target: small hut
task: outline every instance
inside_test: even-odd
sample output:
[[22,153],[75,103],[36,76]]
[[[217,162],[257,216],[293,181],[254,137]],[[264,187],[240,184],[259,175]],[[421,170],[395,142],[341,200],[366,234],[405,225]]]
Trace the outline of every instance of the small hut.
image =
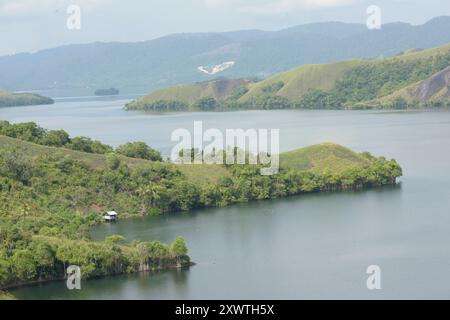
[[117,220],[118,216],[117,212],[113,211],[109,211],[105,213],[104,216],[105,221],[109,222],[113,222]]

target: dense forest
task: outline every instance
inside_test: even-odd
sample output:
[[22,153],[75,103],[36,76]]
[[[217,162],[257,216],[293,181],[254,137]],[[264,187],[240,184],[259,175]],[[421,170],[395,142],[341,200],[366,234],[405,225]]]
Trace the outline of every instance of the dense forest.
[[110,168],[100,171],[90,168],[81,162],[68,159],[64,157],[40,156],[36,158],[28,154],[19,144],[17,148],[2,147],[0,151],[0,256],[0,286],[5,286],[64,277],[65,266],[73,264],[81,267],[84,278],[103,275],[156,269],[189,264],[186,246],[182,238],[178,238],[171,247],[157,241],[124,243],[125,239],[119,236],[110,236],[102,242],[94,242],[89,240],[89,228],[103,219],[101,213],[109,208],[114,208],[121,212],[132,214],[144,214],[151,213],[151,206],[146,206],[145,201],[149,201],[147,195],[151,190],[144,189],[146,178],[163,179],[174,174],[165,169],[163,164],[154,164],[136,171],[131,170],[119,160],[108,158]]
[[[115,184],[120,184],[121,175],[107,177],[106,172],[100,173],[78,161],[68,160],[64,156],[36,157],[20,144],[13,148],[3,145],[0,149],[0,287],[64,277],[65,266],[75,264],[82,268],[84,278],[103,275],[189,265],[186,245],[182,238],[177,238],[172,246],[155,241],[151,242],[134,242],[126,245],[120,236],[111,237],[102,242],[89,241],[89,227],[101,221],[101,211],[91,209],[97,206],[106,209],[111,208],[107,199],[113,197],[124,203],[113,207],[127,210],[131,204],[124,199],[128,196],[117,190],[111,195],[108,179],[117,179]],[[118,172],[123,172],[120,158],[131,157],[150,160],[161,160],[160,154],[141,142],[128,143],[119,147],[114,151],[111,147],[84,137],[71,138],[64,130],[48,131],[32,123],[11,124],[3,120],[0,124],[0,134],[36,144],[58,147],[63,147],[90,153],[109,154],[105,157],[109,166]],[[151,169],[154,174],[158,175],[158,170]]]
[[[218,176],[216,180],[199,183],[188,176],[181,170],[183,166],[164,162],[153,154],[133,152],[136,148],[141,151],[150,148],[139,143],[127,144],[114,150],[103,147],[93,149],[104,154],[98,155],[100,164],[93,166],[84,160],[88,155],[78,159],[80,152],[71,150],[73,141],[60,131],[47,131],[33,123],[13,125],[3,121],[1,132],[14,138],[1,137],[0,156],[0,287],[4,287],[36,281],[63,278],[65,266],[72,264],[79,265],[83,271],[83,276],[87,277],[189,265],[186,242],[178,237],[171,246],[155,241],[147,242],[127,241],[118,234],[99,242],[90,241],[89,228],[102,220],[102,213],[111,209],[121,212],[121,217],[165,214],[170,212],[190,210],[196,208],[230,205],[234,203],[275,198],[310,192],[355,189],[396,183],[396,179],[403,173],[396,161],[373,157],[369,153],[355,154],[346,149],[338,150],[342,154],[348,153],[348,159],[341,159],[347,163],[354,160],[354,165],[334,168],[330,166],[317,170],[306,170],[295,168],[296,163],[301,162],[295,153],[285,157],[285,164],[278,175],[270,176],[260,176],[260,165],[223,165],[225,174]],[[324,145],[315,148],[320,155],[332,147]],[[137,163],[123,154],[152,160],[141,160]],[[304,151],[306,157],[311,157],[311,151]],[[65,139],[53,139],[56,135]],[[62,150],[61,154],[50,150]],[[204,164],[199,170],[207,169]],[[333,164],[341,161],[334,159]],[[35,143],[54,146],[42,146]]]

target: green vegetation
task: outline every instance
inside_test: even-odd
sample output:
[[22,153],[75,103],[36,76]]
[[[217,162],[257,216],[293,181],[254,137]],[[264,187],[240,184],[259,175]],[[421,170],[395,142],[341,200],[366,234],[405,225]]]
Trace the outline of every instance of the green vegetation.
[[36,94],[24,93],[13,93],[5,91],[0,91],[0,107],[20,106],[35,105],[52,104],[55,102],[50,98],[44,97]]
[[[391,59],[376,63],[362,64],[346,72],[342,78],[337,81],[334,89],[328,92],[321,92],[316,100],[312,99],[309,104],[305,102],[305,97],[300,103],[306,104],[301,107],[307,107],[311,108],[319,106],[325,108],[334,108],[332,107],[345,108],[360,107],[370,101],[384,97],[421,80],[425,79],[446,68],[450,65],[450,50],[446,53],[419,59],[408,59],[402,60],[401,57],[397,59]],[[380,104],[378,108],[405,109],[409,106],[404,100],[398,99],[394,99],[391,104]]]
[[238,102],[245,103],[249,103],[261,96],[267,86],[282,82],[284,85],[275,92],[272,93],[292,101],[299,101],[309,90],[314,89],[324,91],[328,91],[333,89],[337,80],[341,78],[344,73],[364,62],[360,60],[354,60],[322,65],[314,64],[305,65],[280,74],[250,86],[248,93],[241,98]]
[[[103,154],[88,153],[66,148],[70,143],[54,143],[50,146],[39,144],[50,132],[28,124],[11,125],[3,122],[1,127],[16,138],[0,136],[0,288],[38,281],[63,278],[65,267],[71,264],[80,265],[84,277],[186,266],[190,264],[185,241],[178,237],[171,246],[156,241],[127,243],[120,235],[109,236],[103,241],[96,242],[91,240],[89,234],[90,227],[102,221],[102,213],[112,209],[120,213],[121,218],[133,216],[156,215],[205,207],[230,205],[234,203],[282,197],[309,192],[355,189],[396,183],[396,179],[403,173],[395,160],[374,157],[367,153],[359,154],[340,146],[332,144],[322,144],[286,153],[280,155],[281,165],[280,173],[272,176],[261,176],[259,165],[178,165],[157,161],[148,161],[155,155],[148,152],[147,145],[132,143],[122,149],[141,159],[126,157],[118,152]],[[52,137],[63,137],[58,142],[67,141],[67,136],[58,130]]]
[[[154,206],[152,195],[152,181],[161,181],[160,192],[167,191],[162,189],[165,185],[177,182],[178,171],[169,165],[156,162],[149,162],[144,166],[132,170],[121,160],[117,168],[93,169],[86,163],[63,156],[44,153],[33,156],[26,151],[30,144],[16,140],[16,144],[0,144],[0,287],[15,285],[36,281],[63,278],[65,267],[71,264],[80,266],[85,278],[104,275],[189,265],[185,241],[178,237],[173,248],[156,241],[139,243],[135,241],[129,245],[122,244],[124,239],[118,236],[109,237],[102,242],[94,242],[89,240],[89,227],[103,220],[101,213],[113,207],[124,216],[143,214],[154,214],[161,211]],[[170,207],[172,203],[167,203],[165,207]],[[142,246],[149,250],[143,251]],[[169,177],[174,179],[169,183]]]
[[144,102],[133,102],[126,105],[126,110],[142,110],[154,112],[180,112],[189,110],[189,105],[185,103],[180,101],[168,100],[156,100],[158,101]]
[[134,101],[126,105],[126,110],[142,110],[156,112],[185,111],[214,111],[221,108],[225,105],[229,107],[248,91],[247,87],[251,80],[241,79],[232,80],[224,79],[217,79],[211,81],[193,84],[180,85],[170,88],[159,90],[136,101]]
[[166,111],[213,111],[251,109],[359,109],[368,108],[391,109],[450,106],[450,96],[446,74],[450,73],[450,44],[439,48],[417,51],[411,51],[395,57],[379,60],[355,60],[323,65],[306,65],[275,76],[263,81],[242,83],[219,96],[210,90],[216,82],[179,86],[157,91],[127,106],[131,110]]
[[0,300],[16,300],[16,298],[11,294],[7,292],[0,291]]
[[[87,137],[78,137],[70,138],[69,134],[63,130],[47,130],[39,126],[33,122],[13,124],[6,121],[0,121],[0,135],[2,135],[21,140],[47,146],[62,147],[87,153],[104,154],[114,153],[114,149],[110,146],[104,144],[99,141],[91,139]],[[115,153],[129,157],[157,161],[162,161],[161,154],[148,146],[143,141],[123,144],[116,149]]]
[[162,161],[161,153],[149,147],[146,143],[142,142],[133,142],[131,143],[127,143],[121,146],[116,149],[116,153],[132,158],[136,158],[155,161]]

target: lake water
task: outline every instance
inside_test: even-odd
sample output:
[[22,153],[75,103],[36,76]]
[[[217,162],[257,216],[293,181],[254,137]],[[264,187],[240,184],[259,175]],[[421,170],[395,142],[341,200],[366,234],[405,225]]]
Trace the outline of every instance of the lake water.
[[[397,298],[450,298],[450,111],[398,112],[346,111],[257,111],[155,115],[123,111],[122,106],[130,99],[86,99],[82,100],[60,99],[55,105],[6,108],[0,108],[0,118],[14,122],[33,121],[49,129],[63,128],[71,134],[89,136],[115,146],[131,140],[142,140],[167,155],[175,143],[170,141],[170,133],[177,128],[192,129],[194,120],[203,120],[205,128],[280,128],[281,150],[286,151],[325,141],[340,143],[353,149],[397,159],[404,169],[401,185],[364,191],[306,195],[273,201],[256,202],[224,208],[207,209],[161,217],[138,218],[98,226],[93,232],[93,237],[99,240],[112,233],[122,234],[129,239],[172,241],[178,234],[186,238],[192,259],[198,264],[188,270],[128,275],[83,281],[81,291],[67,291],[64,282],[56,282],[12,291],[18,298],[63,299],[261,299],[360,298],[364,299]],[[366,287],[366,268],[370,265],[381,266],[381,290],[370,291]]]

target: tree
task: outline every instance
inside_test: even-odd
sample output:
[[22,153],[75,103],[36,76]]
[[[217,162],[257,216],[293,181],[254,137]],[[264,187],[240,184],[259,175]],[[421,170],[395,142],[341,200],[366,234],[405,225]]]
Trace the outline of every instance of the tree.
[[27,183],[32,176],[34,170],[32,162],[18,149],[14,149],[14,150],[6,152],[2,158],[0,155],[0,172],[9,177],[23,183]]
[[123,243],[126,241],[125,237],[124,237],[120,235],[112,235],[105,238],[105,242],[114,244]]
[[10,137],[19,139],[31,142],[39,143],[40,139],[45,135],[45,130],[37,125],[36,123],[32,122],[28,122],[26,123],[21,123],[10,125],[5,128],[2,133]]
[[117,154],[113,153],[110,153],[106,155],[106,162],[109,169],[113,170],[117,170],[119,167],[121,163],[121,161]]
[[72,247],[68,243],[64,243],[58,247],[56,251],[56,258],[63,263],[64,267],[64,270],[66,270],[66,265],[69,265],[71,262],[73,258],[74,251]]
[[20,250],[16,250],[13,255],[10,259],[13,272],[19,279],[25,281],[34,279],[37,275],[37,268],[34,253],[27,249],[22,249]]
[[217,100],[212,97],[203,97],[193,104],[193,108],[197,110],[204,111],[212,111],[216,108],[217,104]]
[[50,275],[54,266],[55,260],[55,254],[51,247],[46,243],[42,242],[38,242],[33,244],[33,251],[38,271],[38,275],[46,277]]
[[147,244],[148,249],[149,257],[154,258],[159,258],[159,259],[167,257],[170,253],[170,248],[169,246],[158,241],[153,241]]
[[84,137],[77,137],[73,138],[70,144],[70,147],[71,149],[85,152],[89,153],[93,153],[92,145],[92,141],[90,138]]
[[133,158],[137,158],[155,161],[162,161],[161,153],[153,149],[143,142],[131,142],[120,146],[116,150],[117,153],[125,156]]
[[171,249],[171,253],[176,259],[177,263],[177,267],[181,267],[181,262],[182,258],[186,256],[188,252],[188,249],[185,241],[183,237],[178,236],[174,241],[171,246],[170,251]]
[[267,85],[262,88],[262,92],[267,93],[276,93],[284,87],[284,85],[285,85],[283,81],[277,81],[273,83]]
[[143,242],[141,242],[136,245],[138,255],[139,263],[139,270],[142,271],[146,270],[147,268],[149,257],[150,259],[149,250],[147,244]]
[[4,120],[0,120],[0,134],[5,135],[6,135],[7,129],[7,128],[11,126],[11,124],[7,121]]
[[89,153],[105,154],[113,151],[112,147],[109,146],[101,143],[101,142],[94,140],[91,139],[87,137],[74,137],[68,145],[68,147],[72,149]]
[[154,112],[180,111],[185,111],[188,109],[188,105],[185,102],[172,100],[159,100],[157,101],[149,102],[139,101],[135,101],[127,104],[125,107],[128,110],[142,110]]
[[138,191],[139,196],[144,200],[144,205],[152,208],[156,206],[157,201],[160,199],[163,188],[155,183],[151,183],[151,184],[141,187]]
[[392,108],[398,110],[407,109],[408,105],[407,101],[404,98],[400,97],[396,97],[394,101],[392,103]]
[[174,241],[171,246],[171,252],[174,256],[179,257],[187,255],[188,251],[188,249],[184,238],[179,236],[174,240]]
[[42,144],[51,146],[60,147],[64,146],[70,142],[70,138],[68,133],[66,131],[62,130],[53,130],[47,132],[42,139]]
[[8,260],[7,260],[2,256],[0,256],[0,286],[4,286],[5,285],[10,281],[11,281],[11,277],[10,264]]

